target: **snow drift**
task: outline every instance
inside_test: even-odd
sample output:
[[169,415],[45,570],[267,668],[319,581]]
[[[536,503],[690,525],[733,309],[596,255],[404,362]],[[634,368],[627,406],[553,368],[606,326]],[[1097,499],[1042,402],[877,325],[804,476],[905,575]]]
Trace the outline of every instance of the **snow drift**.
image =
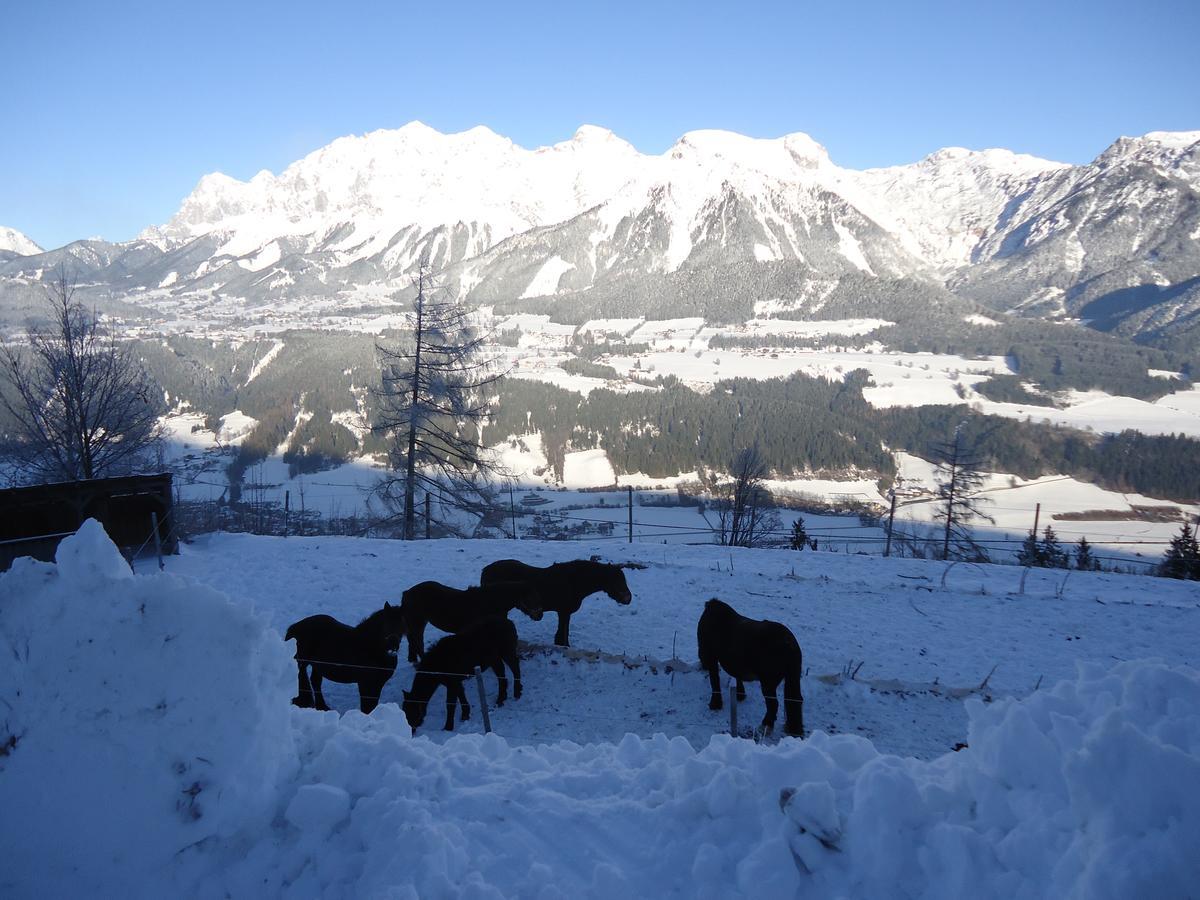
[[621,891],[681,896],[1101,897],[1186,896],[1200,876],[1200,672],[1150,661],[1081,669],[1076,677],[1020,701],[969,702],[969,749],[926,762],[881,754],[862,737],[822,734],[769,747],[721,736],[697,751],[684,738],[626,736],[616,743],[515,746],[496,736],[460,735],[441,745],[413,736],[394,703],[366,715],[293,709],[291,646],[246,607],[205,586],[168,574],[133,576],[99,526],[90,523],[60,548],[57,566],[22,560],[0,579],[0,891],[14,897],[93,894],[140,896],[611,896]]

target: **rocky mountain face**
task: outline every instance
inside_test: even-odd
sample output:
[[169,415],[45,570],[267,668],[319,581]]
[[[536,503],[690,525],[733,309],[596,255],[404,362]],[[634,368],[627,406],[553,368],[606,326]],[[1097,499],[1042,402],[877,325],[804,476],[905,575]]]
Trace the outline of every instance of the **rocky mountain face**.
[[[174,217],[127,244],[81,241],[47,252],[0,237],[0,305],[62,265],[94,293],[130,298],[144,308],[198,312],[218,306],[246,314],[300,304],[330,311],[365,308],[409,287],[409,277],[423,259],[441,274],[446,288],[475,303],[551,308],[559,296],[580,304],[636,286],[647,295],[686,284],[718,292],[733,279],[770,285],[771,296],[757,298],[801,316],[812,310],[813,284],[861,283],[864,278],[966,300],[1029,317],[1088,320],[1094,327],[1165,345],[1195,348],[1200,338],[1200,131],[1121,138],[1087,166],[1070,166],[999,150],[944,149],[912,165],[862,171],[841,168],[806,134],[764,141],[718,131],[690,132],[662,155],[644,155],[607,130],[584,126],[568,142],[527,151],[484,127],[446,136],[416,122],[401,129],[339,139],[274,175],[265,171],[244,183],[219,174],[205,176]],[[690,297],[692,303],[719,317],[722,297]]]

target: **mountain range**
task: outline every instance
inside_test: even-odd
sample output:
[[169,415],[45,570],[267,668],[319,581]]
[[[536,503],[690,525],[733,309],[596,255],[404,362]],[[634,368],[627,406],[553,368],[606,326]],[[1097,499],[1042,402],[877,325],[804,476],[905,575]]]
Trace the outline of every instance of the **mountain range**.
[[836,166],[823,147],[801,132],[766,141],[720,131],[690,131],[662,155],[646,155],[606,129],[584,125],[570,140],[530,151],[483,127],[447,135],[415,122],[398,129],[339,139],[274,174],[264,171],[244,182],[219,174],[205,175],[172,218],[127,242],[79,241],[46,252],[12,229],[0,229],[0,309],[21,307],[41,280],[62,267],[93,296],[132,301],[141,311],[219,308],[245,318],[297,302],[330,313],[368,308],[405,289],[422,260],[439,273],[443,287],[472,302],[512,311],[621,313],[623,297],[687,297],[711,318],[741,319],[747,303],[797,318],[818,316],[824,299],[838,284],[894,286],[1031,318],[1078,321],[1153,345],[1194,352],[1200,345],[1200,130],[1119,139],[1087,165],[1068,165],[1001,150],[944,149],[910,165],[859,171]]

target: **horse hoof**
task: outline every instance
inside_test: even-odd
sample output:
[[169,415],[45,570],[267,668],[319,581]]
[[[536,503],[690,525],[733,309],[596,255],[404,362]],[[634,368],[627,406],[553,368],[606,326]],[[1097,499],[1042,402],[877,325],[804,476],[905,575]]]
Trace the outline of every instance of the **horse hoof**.
[[715,711],[723,709],[723,703],[719,697],[714,697],[709,704],[709,709]]

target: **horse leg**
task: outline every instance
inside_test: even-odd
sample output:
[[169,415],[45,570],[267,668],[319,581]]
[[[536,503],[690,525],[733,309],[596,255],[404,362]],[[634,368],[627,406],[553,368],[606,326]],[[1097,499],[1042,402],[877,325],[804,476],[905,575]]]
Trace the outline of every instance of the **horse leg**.
[[522,695],[523,691],[520,670],[519,655],[514,651],[509,659],[505,660],[509,668],[513,674],[514,683],[513,698],[518,700]]
[[562,646],[569,646],[569,628],[571,612],[561,611],[558,614],[558,627],[554,639],[555,645]]
[[465,687],[466,679],[464,678],[457,681],[457,689],[458,699],[461,706],[461,721],[467,721],[470,717],[471,708],[467,696]]
[[328,711],[329,709],[322,694],[321,687],[323,677],[318,668],[314,666],[312,672],[311,681],[312,689],[315,699],[315,708],[322,711]]
[[744,702],[746,699],[746,692],[744,684],[741,679],[736,679],[736,694],[739,702]]
[[721,710],[723,707],[723,700],[719,683],[719,671],[717,663],[715,661],[706,667],[708,669],[711,691],[711,697],[709,705],[710,710]]
[[293,704],[302,708],[310,708],[314,706],[313,692],[308,678],[307,671],[308,663],[297,663],[298,667],[298,694],[292,701]]
[[446,682],[446,703],[447,713],[444,730],[449,731],[454,731],[454,719],[455,705],[458,699],[458,684],[454,682]]
[[777,717],[778,709],[777,693],[778,681],[768,681],[764,679],[761,684],[763,696],[766,706],[766,713],[761,726],[765,734],[773,730]]
[[360,710],[365,714],[370,714],[379,703],[384,682],[374,676],[370,676],[358,682],[360,697]]
[[507,686],[507,679],[502,659],[497,661],[491,668],[496,675],[498,680],[498,694],[496,702],[497,707],[503,706],[507,698],[508,693]]
[[408,657],[410,663],[417,663],[420,657],[424,655],[423,636],[426,623],[424,620],[418,620],[408,625],[407,629],[409,646]]

